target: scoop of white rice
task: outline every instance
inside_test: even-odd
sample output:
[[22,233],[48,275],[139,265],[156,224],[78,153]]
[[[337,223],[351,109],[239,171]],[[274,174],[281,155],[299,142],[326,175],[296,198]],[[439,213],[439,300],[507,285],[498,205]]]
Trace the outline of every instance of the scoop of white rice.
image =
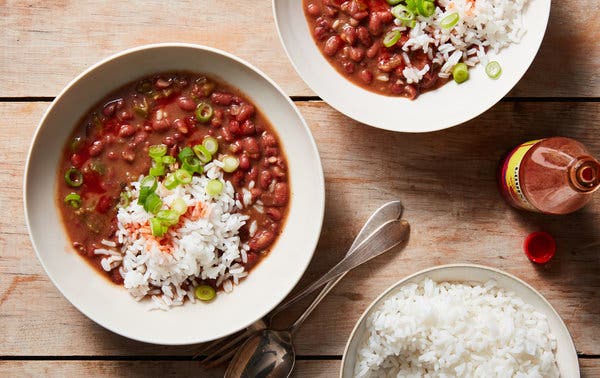
[[417,284],[408,284],[374,310],[366,322],[366,335],[359,350],[355,367],[355,377],[532,377],[558,377],[559,373],[555,357],[556,341],[550,330],[546,317],[524,302],[513,293],[502,290],[492,280],[483,285],[443,282],[437,283],[428,278]]
[[[117,216],[118,226],[116,236],[119,246],[110,242],[104,243],[107,248],[99,248],[95,252],[106,256],[101,261],[103,268],[108,271],[117,267],[124,279],[124,286],[137,301],[151,295],[154,307],[164,309],[183,304],[186,297],[194,303],[193,288],[203,280],[213,280],[227,292],[231,291],[234,284],[247,275],[242,264],[246,262],[249,247],[242,243],[238,234],[240,229],[249,218],[239,212],[243,205],[235,199],[235,193],[232,184],[224,180],[221,168],[216,161],[205,165],[205,175],[193,177],[191,184],[181,185],[170,191],[159,182],[156,192],[164,203],[163,208],[169,208],[177,198],[183,199],[192,211],[188,214],[182,216],[179,224],[170,228],[164,239],[152,237],[148,223],[151,216],[137,201],[140,184],[143,177],[131,184],[131,201],[128,206],[119,208]],[[224,182],[224,190],[219,196],[211,197],[206,192],[206,185],[212,179],[218,179]]]

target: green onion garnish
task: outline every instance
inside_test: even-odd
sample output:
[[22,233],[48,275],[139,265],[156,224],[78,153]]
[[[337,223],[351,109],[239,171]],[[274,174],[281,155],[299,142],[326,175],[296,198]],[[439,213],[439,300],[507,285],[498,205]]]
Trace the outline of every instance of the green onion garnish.
[[201,122],[204,123],[208,122],[211,118],[213,114],[213,109],[211,105],[205,102],[200,102],[197,106],[195,111],[196,119]]
[[217,179],[213,179],[208,182],[206,188],[206,192],[208,195],[213,197],[221,194],[224,188],[224,184],[219,180]]
[[401,36],[401,32],[398,30],[392,30],[386,34],[383,40],[383,43],[385,47],[390,47],[394,45],[400,40]]
[[391,9],[391,13],[403,23],[408,22],[414,19],[415,15],[407,6],[401,4],[396,6]]
[[155,213],[159,211],[163,204],[162,200],[160,198],[157,194],[153,193],[149,193],[144,203],[144,208],[147,212],[151,213]]
[[189,147],[185,147],[179,152],[178,156],[179,160],[183,162],[183,161],[186,157],[193,156],[195,155],[193,150]]
[[194,145],[193,150],[196,155],[197,156],[201,163],[206,164],[212,160],[212,154],[202,145]]
[[150,224],[152,235],[157,237],[161,237],[165,234],[168,229],[168,228],[163,226],[162,222],[159,219],[155,218],[150,218]]
[[119,203],[121,207],[126,207],[130,204],[131,200],[131,193],[128,191],[130,190],[125,190],[120,193],[120,199]]
[[452,13],[445,17],[440,21],[440,26],[445,29],[449,29],[455,26],[458,22],[460,18],[458,13],[454,12],[456,13]]
[[403,1],[404,0],[387,0],[387,3],[390,5],[396,5]]
[[454,81],[459,84],[464,82],[469,78],[469,74],[467,65],[464,63],[459,63],[454,66],[452,73]]
[[491,61],[486,65],[485,70],[486,74],[491,78],[493,79],[497,79],[501,74],[502,73],[502,69],[500,65],[497,61]]
[[150,176],[159,177],[164,175],[165,173],[165,168],[163,164],[162,163],[160,164],[155,164],[150,168],[149,173]]
[[208,285],[200,285],[195,288],[194,293],[197,299],[204,301],[209,301],[215,298],[216,294],[216,292],[214,288]]
[[175,188],[179,185],[179,181],[178,181],[173,173],[169,174],[168,174],[163,182],[163,186],[168,189],[171,190]]
[[150,157],[154,160],[159,160],[166,154],[167,150],[167,146],[163,144],[158,144],[160,145],[154,145],[149,147],[148,153]]
[[223,171],[227,172],[228,173],[234,172],[239,166],[239,162],[238,158],[229,155],[225,155],[221,160],[224,166],[223,167]]
[[175,199],[171,207],[171,209],[179,214],[183,214],[187,211],[188,207],[185,201],[181,198],[176,198],[178,199]]
[[67,184],[72,187],[78,187],[82,185],[83,183],[83,176],[81,172],[77,169],[75,168],[71,168],[66,171],[66,172],[64,177]]
[[203,168],[198,158],[194,155],[193,156],[189,156],[185,157],[182,161],[182,168],[188,171],[188,172],[202,174],[203,172]]
[[162,157],[162,163],[165,164],[172,164],[176,163],[176,158],[175,158],[171,156],[167,155]]
[[429,0],[417,0],[417,7],[419,14],[425,17],[429,17],[434,14],[435,10],[435,6],[433,2]]
[[179,222],[179,218],[180,214],[173,210],[161,210],[156,213],[156,218],[160,220],[163,225],[168,226],[166,227],[175,225]]
[[207,137],[203,140],[202,144],[211,155],[213,155],[217,153],[219,147],[218,142],[215,138],[211,137]]
[[66,195],[64,199],[64,203],[70,206],[75,209],[76,209],[80,208],[81,204],[81,198],[79,194],[73,193],[69,193],[71,194]]
[[183,184],[187,184],[191,183],[192,179],[192,174],[188,171],[182,168],[183,169],[178,169],[174,174],[175,178],[179,183]]
[[138,204],[143,205],[145,202],[149,194],[154,193],[157,187],[158,183],[155,177],[149,175],[144,177],[140,183],[140,191],[138,199]]

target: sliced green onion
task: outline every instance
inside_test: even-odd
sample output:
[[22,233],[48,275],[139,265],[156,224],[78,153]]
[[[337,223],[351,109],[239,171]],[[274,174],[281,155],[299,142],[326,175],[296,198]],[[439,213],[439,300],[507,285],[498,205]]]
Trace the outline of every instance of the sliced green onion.
[[158,144],[160,145],[154,145],[149,147],[148,153],[151,158],[155,160],[158,160],[166,154],[167,150],[167,146],[163,144]]
[[486,74],[491,78],[493,79],[497,79],[501,74],[502,73],[502,69],[500,65],[497,61],[491,61],[486,65],[485,70]]
[[387,3],[390,5],[396,5],[403,1],[404,0],[387,0]]
[[217,196],[221,194],[224,188],[224,184],[219,180],[217,179],[213,179],[208,182],[206,188],[206,193],[210,196]]
[[71,194],[66,195],[64,199],[64,203],[76,209],[80,208],[81,204],[81,198],[79,194],[73,193],[69,193]]
[[464,63],[459,63],[454,66],[452,73],[454,81],[459,84],[464,82],[469,78],[469,74],[467,65]]
[[402,24],[402,25],[407,27],[410,28],[414,28],[416,25],[416,20],[412,19],[414,20],[403,21]]
[[146,176],[141,180],[140,185],[140,189],[144,188],[148,188],[153,192],[157,189],[158,183],[156,178],[152,176]]
[[64,177],[67,184],[72,187],[78,187],[82,185],[83,183],[83,176],[81,172],[77,169],[75,168],[71,168],[66,171],[66,172]]
[[205,164],[211,161],[212,159],[212,154],[202,145],[194,145],[193,150],[196,155],[200,161],[201,163]]
[[195,288],[194,292],[197,299],[204,301],[209,301],[215,298],[216,294],[216,292],[214,288],[208,285],[200,285]]
[[202,144],[211,155],[213,155],[217,153],[219,146],[217,139],[216,139],[212,137],[207,137],[203,140]]
[[208,122],[211,118],[213,114],[213,109],[211,105],[205,102],[200,102],[197,106],[195,111],[196,119],[201,122],[204,123]]
[[151,213],[155,213],[159,211],[163,204],[162,200],[160,198],[157,194],[153,193],[149,193],[144,203],[144,208],[147,212]]
[[155,218],[150,218],[150,224],[152,235],[157,237],[161,237],[165,234],[168,229],[168,228],[163,226],[162,222],[159,219]]
[[164,175],[165,173],[165,168],[163,164],[162,163],[160,164],[155,164],[151,167],[148,174],[154,177],[159,177]]
[[194,155],[193,156],[189,156],[184,158],[182,161],[182,168],[188,171],[188,172],[202,174],[203,172],[203,168],[198,158]]
[[165,164],[172,164],[176,163],[176,158],[172,156],[166,155],[168,156],[163,156],[161,161]]
[[228,173],[234,172],[239,166],[239,162],[238,158],[229,155],[225,155],[221,160],[224,166],[223,165],[223,170]]
[[175,188],[180,184],[173,173],[170,174],[168,174],[163,182],[163,184],[167,189],[171,190]]
[[175,178],[179,183],[183,184],[187,184],[191,183],[192,179],[192,174],[188,171],[184,169],[178,169],[174,174]]
[[397,18],[404,23],[414,19],[415,15],[407,6],[401,4],[396,6],[391,9],[391,13]]
[[406,6],[409,11],[413,13],[417,13],[418,12],[417,5],[417,0],[406,0]]
[[173,203],[171,207],[171,209],[179,214],[183,214],[187,211],[188,207],[185,201],[181,198],[176,198]]
[[128,189],[120,193],[120,199],[119,203],[121,207],[126,207],[130,204],[131,200],[131,194]]
[[417,0],[417,7],[419,14],[420,14],[425,17],[429,17],[434,14],[435,10],[435,6],[433,2],[429,0]]
[[71,143],[71,148],[72,152],[75,152],[79,150],[79,149],[83,144],[83,138],[80,136],[78,136],[74,138]]
[[179,218],[180,214],[173,210],[161,210],[156,213],[156,218],[160,220],[163,225],[167,226],[171,226],[175,225],[179,222]]
[[452,13],[445,17],[440,21],[440,26],[445,29],[449,29],[455,26],[458,22],[460,18],[459,14],[455,12],[456,13]]
[[181,162],[187,157],[191,156],[195,156],[195,154],[191,147],[185,147],[179,152],[178,157]]
[[385,47],[390,47],[394,45],[400,40],[401,36],[401,32],[398,30],[392,30],[386,34],[383,40],[383,43]]

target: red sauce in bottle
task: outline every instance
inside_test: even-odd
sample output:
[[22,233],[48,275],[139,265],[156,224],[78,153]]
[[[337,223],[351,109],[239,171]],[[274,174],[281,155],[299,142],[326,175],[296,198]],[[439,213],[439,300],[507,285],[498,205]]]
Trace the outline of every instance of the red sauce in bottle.
[[553,137],[523,143],[510,152],[502,164],[499,177],[501,190],[505,198],[512,206],[522,209],[549,214],[566,214],[578,210],[591,200],[592,195],[600,186],[600,162],[594,158],[590,154],[582,144],[572,139],[563,137]]

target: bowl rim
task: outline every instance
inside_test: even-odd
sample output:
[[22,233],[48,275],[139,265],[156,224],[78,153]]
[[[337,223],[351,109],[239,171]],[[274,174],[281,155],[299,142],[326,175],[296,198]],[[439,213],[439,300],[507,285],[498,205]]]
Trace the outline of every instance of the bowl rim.
[[[313,258],[319,241],[323,226],[325,209],[325,183],[322,162],[316,142],[306,121],[292,100],[275,81],[268,76],[261,70],[249,62],[226,51],[216,48],[199,44],[175,42],[163,42],[142,45],[122,50],[110,55],[87,67],[66,84],[45,111],[37,125],[32,137],[28,150],[23,175],[23,182],[22,191],[24,218],[30,242],[35,252],[38,261],[54,286],[71,305],[95,323],[112,332],[124,337],[137,341],[159,345],[191,345],[218,339],[242,330],[263,317],[280,304],[298,284],[305,273]],[[75,305],[65,294],[63,288],[49,271],[41,255],[40,250],[31,231],[27,192],[30,167],[32,154],[35,146],[40,143],[39,134],[47,119],[64,95],[78,82],[93,71],[106,64],[127,55],[145,50],[160,49],[165,48],[183,48],[216,54],[245,67],[256,74],[284,98],[301,124],[309,139],[309,146],[314,155],[317,170],[319,198],[314,199],[319,210],[312,221],[319,222],[315,234],[307,243],[306,248],[310,250],[310,254],[301,270],[301,274],[293,281],[288,293],[278,302],[269,307],[260,318],[256,319],[240,328],[218,337],[208,340],[185,341],[181,342],[174,341],[156,340],[151,337],[145,337],[129,334],[123,330],[113,328],[109,322],[100,321],[92,312]],[[264,114],[268,117],[268,112],[263,109]]]
[[[569,337],[570,342],[567,348],[577,357],[577,353],[571,334],[563,319],[545,297],[529,284],[521,279],[509,273],[497,268],[477,264],[467,263],[454,263],[452,264],[445,264],[427,268],[421,270],[411,274],[401,279],[388,287],[372,301],[364,311],[356,322],[347,340],[343,353],[342,360],[340,366],[339,377],[343,378],[343,373],[344,367],[347,362],[347,357],[351,342],[354,339],[359,328],[365,321],[367,316],[371,313],[372,309],[386,296],[395,290],[398,290],[410,280],[418,276],[426,274],[437,270],[457,268],[473,268],[485,271],[490,271],[504,276],[521,284],[531,291],[543,301],[548,308],[560,321],[560,326],[565,329]],[[579,376],[580,372],[578,357],[576,358],[577,376]]]
[[[310,89],[325,102],[339,112],[348,117],[356,121],[375,128],[396,132],[407,133],[426,133],[444,130],[460,125],[478,117],[492,108],[506,96],[521,80],[528,71],[539,52],[542,43],[547,32],[551,8],[551,0],[541,0],[547,3],[547,12],[541,16],[544,18],[544,26],[542,31],[534,44],[535,51],[528,63],[524,66],[521,74],[516,76],[514,83],[505,91],[496,91],[496,94],[492,96],[481,106],[481,110],[466,112],[461,116],[450,122],[443,123],[439,122],[438,124],[417,130],[404,130],[396,128],[387,123],[385,125],[379,124],[368,117],[363,116],[364,113],[357,112],[356,107],[348,106],[344,106],[344,101],[339,101],[327,94],[320,93],[315,90],[314,80],[305,76],[299,68],[297,64],[292,58],[288,46],[284,41],[280,26],[280,21],[277,15],[277,3],[283,0],[272,0],[272,12],[279,40],[287,57],[297,74]],[[342,75],[334,68],[337,74],[350,82],[354,86],[360,88],[360,90],[384,97],[393,97],[382,95],[376,92],[369,91],[352,82]]]

